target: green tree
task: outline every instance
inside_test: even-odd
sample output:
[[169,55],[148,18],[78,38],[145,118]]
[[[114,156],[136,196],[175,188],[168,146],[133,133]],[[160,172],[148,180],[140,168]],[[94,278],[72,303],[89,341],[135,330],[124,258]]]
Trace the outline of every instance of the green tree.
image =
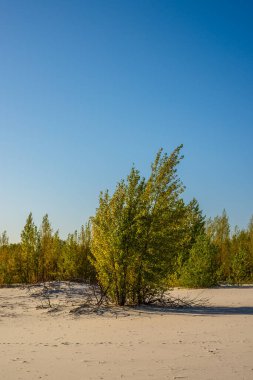
[[185,235],[185,222],[186,208],[184,203],[180,196],[185,189],[177,175],[177,166],[183,157],[180,154],[182,146],[180,146],[174,150],[170,156],[160,150],[157,155],[154,162],[151,167],[151,174],[145,184],[142,199],[143,205],[138,223],[138,233],[137,240],[139,249],[137,257],[134,292],[135,296],[133,301],[139,303],[144,302],[147,297],[158,289],[161,289],[167,285],[167,278],[173,271],[173,265],[175,260],[182,248]]
[[18,283],[22,282],[21,273],[22,275],[22,259],[20,254],[21,250],[21,244],[19,243],[13,243],[15,244],[10,244],[8,248],[9,254],[8,254],[10,262],[11,274],[11,278],[10,283]]
[[248,228],[249,243],[250,262],[251,268],[251,274],[250,276],[253,281],[253,216],[252,216],[249,223]]
[[224,209],[221,216],[216,216],[213,220],[209,219],[206,225],[206,231],[211,240],[216,246],[218,250],[218,254],[217,258],[218,262],[218,277],[220,281],[225,281],[229,279],[230,275],[231,262],[230,247],[230,227],[228,218],[227,214]]
[[91,283],[95,281],[96,277],[95,269],[91,263],[90,259],[91,257],[91,230],[90,223],[87,223],[86,226],[81,226],[81,229],[79,234],[78,235],[78,246],[77,269],[77,277],[80,279]]
[[112,197],[106,192],[100,194],[99,206],[95,216],[92,220],[92,250],[93,258],[92,262],[96,270],[99,282],[102,287],[115,302],[120,305],[124,305],[132,292],[132,287],[134,266],[136,261],[137,249],[136,243],[137,239],[137,228],[138,210],[141,206],[141,198],[143,183],[140,179],[138,171],[133,168],[127,180],[127,185],[123,180],[118,184]]
[[194,197],[193,200],[184,208],[185,212],[182,220],[183,222],[183,231],[182,235],[180,239],[180,244],[177,255],[175,255],[174,269],[174,273],[170,276],[169,281],[170,286],[176,286],[180,285],[180,279],[184,265],[188,261],[191,249],[195,243],[198,237],[204,233],[205,229],[205,219],[200,208],[199,204]]
[[69,234],[67,239],[64,243],[62,247],[61,257],[59,264],[59,272],[62,278],[69,280],[79,280],[91,282],[95,281],[95,273],[94,268],[90,262],[91,248],[91,233],[90,226],[88,223],[85,228],[83,225],[80,232],[75,231],[73,234]]
[[60,278],[64,279],[65,280],[72,280],[76,279],[77,275],[77,268],[78,244],[78,235],[76,230],[74,233],[68,234],[67,240],[66,240],[62,246],[62,250],[60,259],[59,268],[59,272]]
[[231,262],[230,279],[229,277],[230,282],[238,284],[249,281],[251,280],[253,271],[253,262],[251,252],[251,248],[250,229],[246,230],[240,230],[236,228],[231,240],[230,247],[231,245]]
[[7,231],[4,231],[0,236],[0,248],[5,247],[9,245],[9,239],[7,233]]
[[0,283],[4,284],[7,283],[11,283],[12,281],[13,267],[12,262],[12,258],[9,253],[9,239],[6,231],[4,231],[0,236]]
[[180,152],[182,146],[178,146],[170,156],[160,150],[151,168],[151,174],[147,181],[140,177],[139,171],[133,167],[126,181],[121,181],[117,186],[114,194],[110,197],[108,192],[101,193],[98,208],[95,216],[92,220],[92,245],[93,263],[96,270],[99,282],[117,304],[123,305],[127,302],[143,303],[149,294],[164,286],[166,278],[170,272],[174,256],[178,251],[184,231],[185,204],[179,195],[185,190],[177,175],[177,166],[181,159]]
[[231,268],[231,278],[232,282],[239,285],[248,280],[249,278],[250,265],[249,258],[249,254],[247,251],[240,248],[232,257]]
[[21,257],[22,267],[20,268],[21,272],[20,276],[22,282],[29,283],[33,282],[38,280],[38,253],[39,255],[38,246],[38,232],[36,227],[33,221],[32,213],[30,213],[27,219],[23,230],[21,233]]
[[50,261],[50,265],[49,269],[48,274],[50,280],[61,279],[60,274],[61,272],[60,267],[61,257],[63,249],[64,243],[60,238],[59,235],[59,231],[56,231],[53,236],[53,241],[52,245],[53,245],[51,253]]
[[215,285],[217,281],[216,275],[217,265],[216,257],[217,255],[217,250],[216,246],[212,243],[206,234],[202,234],[197,237],[196,241],[192,247],[190,251],[189,259],[185,264],[183,268],[182,275],[180,279],[181,285],[188,287],[200,288],[201,287],[209,287]]
[[52,279],[50,275],[52,271],[52,262],[54,258],[54,240],[53,231],[51,225],[49,221],[48,214],[46,214],[43,218],[39,233],[39,271],[38,278],[40,281],[44,281]]

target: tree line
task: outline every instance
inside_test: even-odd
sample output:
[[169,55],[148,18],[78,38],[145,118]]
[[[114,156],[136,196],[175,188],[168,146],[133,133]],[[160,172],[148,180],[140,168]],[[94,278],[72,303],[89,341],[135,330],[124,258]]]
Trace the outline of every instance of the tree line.
[[134,166],[126,179],[119,182],[111,196],[108,191],[101,192],[98,207],[95,214],[86,226],[82,226],[80,231],[69,234],[66,240],[60,239],[58,231],[54,232],[49,221],[48,215],[44,215],[40,228],[35,226],[31,212],[21,233],[21,241],[17,244],[10,244],[6,231],[0,237],[0,284],[23,283],[32,283],[56,280],[80,280],[99,284],[103,292],[114,302],[119,305],[144,303],[158,292],[165,290],[170,286],[207,287],[223,282],[238,284],[253,281],[253,217],[247,229],[241,230],[237,228],[231,233],[228,217],[225,211],[213,219],[206,219],[202,212],[196,199],[186,203],[183,198],[184,187],[177,173],[177,168],[182,158],[180,145],[169,155],[160,150],[151,166],[150,175],[146,180]]
[[66,240],[60,239],[58,231],[53,232],[47,213],[43,218],[42,223],[39,229],[34,223],[32,213],[30,213],[26,221],[26,223],[21,233],[21,239],[20,243],[10,244],[5,230],[0,237],[0,284],[25,283],[34,283],[58,280],[76,280],[95,281],[95,272],[90,260],[90,240],[91,236],[90,225],[82,226],[80,232],[76,232],[69,234]]

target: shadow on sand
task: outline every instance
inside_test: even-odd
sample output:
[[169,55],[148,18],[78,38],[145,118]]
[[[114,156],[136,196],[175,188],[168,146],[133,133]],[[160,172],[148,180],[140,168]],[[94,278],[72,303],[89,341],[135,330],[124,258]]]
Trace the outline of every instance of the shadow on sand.
[[146,313],[169,314],[174,314],[193,315],[198,316],[196,315],[208,316],[212,315],[216,316],[221,315],[253,315],[253,307],[249,306],[232,307],[226,306],[212,306],[196,307],[174,308],[165,308],[153,306],[143,306],[139,307],[136,307],[135,310],[141,312]]

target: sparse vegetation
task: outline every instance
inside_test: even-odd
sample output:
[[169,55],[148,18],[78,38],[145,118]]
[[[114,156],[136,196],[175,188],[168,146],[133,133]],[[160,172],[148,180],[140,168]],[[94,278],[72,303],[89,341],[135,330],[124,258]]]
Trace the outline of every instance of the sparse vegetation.
[[157,294],[161,294],[168,289],[169,284],[191,287],[208,287],[224,281],[236,284],[253,281],[253,218],[246,230],[236,230],[231,235],[228,217],[224,210],[222,215],[206,221],[195,198],[187,204],[182,197],[184,187],[177,174],[177,167],[182,158],[180,145],[169,155],[160,150],[155,159],[148,179],[143,178],[138,170],[133,167],[126,180],[119,182],[112,196],[106,191],[101,193],[96,213],[86,226],[82,226],[80,232],[70,233],[65,241],[60,239],[58,231],[54,232],[46,214],[39,229],[34,223],[31,212],[21,233],[21,241],[17,244],[11,244],[5,230],[0,237],[0,284],[25,283],[33,283],[57,280],[78,280],[97,284],[106,298],[117,305],[148,303],[157,298]]

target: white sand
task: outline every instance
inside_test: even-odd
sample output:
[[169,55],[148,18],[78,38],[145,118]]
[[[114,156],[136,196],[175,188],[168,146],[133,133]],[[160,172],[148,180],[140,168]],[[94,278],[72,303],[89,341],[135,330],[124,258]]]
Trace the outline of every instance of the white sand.
[[253,287],[226,288],[188,291],[184,290],[176,290],[172,293],[210,298],[210,307],[206,310],[170,311],[166,312],[138,310],[132,311],[127,309],[121,312],[116,310],[115,314],[73,316],[69,311],[72,305],[80,303],[80,296],[76,295],[63,299],[61,295],[51,301],[53,305],[66,305],[58,312],[48,313],[48,309],[35,308],[41,304],[40,299],[32,297],[25,289],[15,288],[0,289],[0,380],[37,379],[67,380],[74,379],[191,379],[245,379],[253,379]]

